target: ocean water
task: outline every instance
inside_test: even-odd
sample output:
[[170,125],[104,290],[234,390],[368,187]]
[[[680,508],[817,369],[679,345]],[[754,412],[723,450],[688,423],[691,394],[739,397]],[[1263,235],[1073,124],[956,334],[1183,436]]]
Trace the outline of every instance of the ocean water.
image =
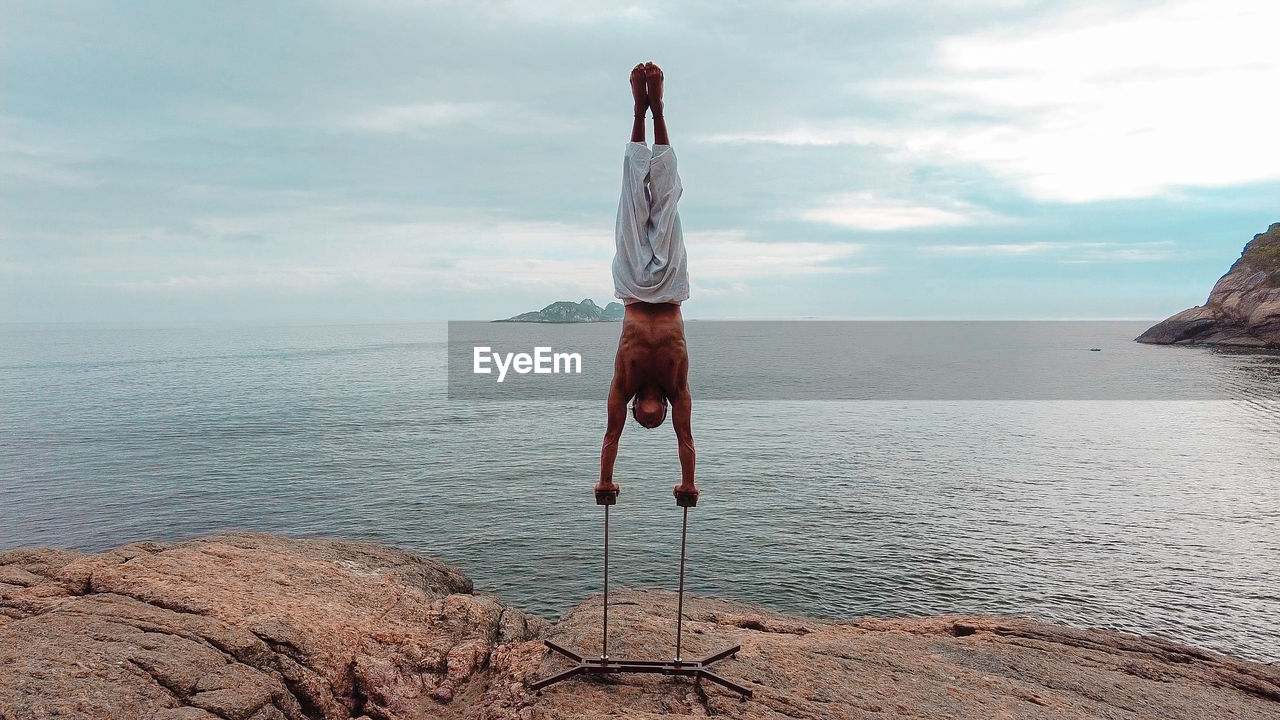
[[[1125,355],[1144,370],[1135,382],[1164,383],[1191,367],[1234,391],[1217,400],[788,400],[776,387],[762,400],[696,399],[694,424],[702,502],[691,512],[687,585],[692,592],[737,598],[789,612],[837,618],[965,612],[1005,613],[1155,634],[1265,662],[1280,658],[1280,356],[1132,344],[1143,323],[1105,323],[1071,342]],[[0,326],[0,549],[36,544],[100,550],[138,539],[173,539],[229,529],[373,539],[442,557],[509,602],[553,618],[600,589],[602,514],[592,501],[604,417],[603,400],[472,402],[447,397],[444,324],[291,327]],[[669,493],[680,476],[670,424],[652,432],[628,425],[617,464],[623,493],[611,516],[611,580],[618,584],[675,588],[681,516]],[[1047,329],[1044,342],[1024,336],[1016,351],[1036,354],[1087,386],[1090,353],[1064,354]]]

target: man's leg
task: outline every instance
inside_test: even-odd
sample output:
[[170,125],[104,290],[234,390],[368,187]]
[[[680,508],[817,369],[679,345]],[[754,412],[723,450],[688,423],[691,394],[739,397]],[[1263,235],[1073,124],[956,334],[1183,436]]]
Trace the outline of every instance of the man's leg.
[[655,145],[669,145],[669,141],[665,122],[663,96],[663,74],[660,68],[651,62],[644,64],[644,72],[646,80],[646,88],[649,108],[653,111]]
[[645,118],[649,105],[646,83],[646,72],[644,64],[637,64],[631,72],[630,81],[634,101],[633,122],[632,132],[630,141],[634,143],[645,143]]
[[644,142],[645,110],[648,106],[645,69],[641,63],[631,72],[631,84],[636,110],[631,139],[625,154],[621,192],[616,224],[616,253],[614,264],[615,287],[621,294],[628,288],[633,288],[650,259],[647,236],[650,219],[650,200],[647,185],[652,152]]
[[660,265],[683,263],[684,246],[676,205],[682,194],[682,186],[678,172],[675,153],[670,146],[665,122],[663,102],[663,74],[660,68],[649,62],[645,67],[650,108],[653,112],[655,141],[649,166],[649,194],[650,198],[648,239],[653,255],[653,261]]

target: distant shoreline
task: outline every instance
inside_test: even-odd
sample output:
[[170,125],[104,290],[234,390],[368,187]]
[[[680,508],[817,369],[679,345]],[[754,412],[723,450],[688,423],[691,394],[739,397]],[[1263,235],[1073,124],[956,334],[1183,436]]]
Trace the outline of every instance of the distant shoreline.
[[540,310],[523,313],[509,318],[490,321],[497,322],[559,324],[593,323],[600,322],[614,322],[622,320],[625,312],[624,305],[612,301],[602,308],[587,297],[580,302],[562,301],[553,302]]
[[508,318],[487,321],[493,323],[515,323],[538,324],[564,324],[562,325],[577,324],[608,323],[622,322],[622,318],[612,319],[584,320],[562,320],[540,319],[524,319]]

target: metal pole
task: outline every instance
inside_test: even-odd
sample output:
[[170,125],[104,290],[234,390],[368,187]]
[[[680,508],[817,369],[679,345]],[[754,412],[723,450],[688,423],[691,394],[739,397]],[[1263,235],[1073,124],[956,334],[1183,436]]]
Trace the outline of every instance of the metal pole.
[[678,600],[677,621],[677,639],[675,661],[681,662],[682,625],[683,611],[682,613],[684,578],[688,507],[684,507],[682,528]]
[[601,659],[607,659],[608,633],[608,597],[609,583],[608,579],[609,561],[609,505],[605,504],[604,509],[604,582],[603,613],[602,646]]

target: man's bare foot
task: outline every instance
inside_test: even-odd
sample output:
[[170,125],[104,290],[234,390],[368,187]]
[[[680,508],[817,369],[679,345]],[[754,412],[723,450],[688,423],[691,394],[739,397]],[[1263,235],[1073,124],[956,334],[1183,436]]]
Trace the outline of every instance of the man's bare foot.
[[649,100],[646,85],[647,80],[646,75],[645,65],[642,63],[636,65],[631,72],[630,77],[630,83],[635,105],[635,116],[642,116],[647,112],[649,105]]
[[611,505],[616,504],[616,499],[620,491],[620,487],[615,483],[611,481],[608,482],[602,481],[595,486],[594,491],[597,504],[604,505]]
[[687,484],[683,484],[674,487],[673,494],[677,502],[677,506],[684,507],[692,507],[696,506],[699,495],[698,489],[691,483]]
[[644,66],[648,103],[655,117],[663,116],[663,73],[659,66],[649,61]]

